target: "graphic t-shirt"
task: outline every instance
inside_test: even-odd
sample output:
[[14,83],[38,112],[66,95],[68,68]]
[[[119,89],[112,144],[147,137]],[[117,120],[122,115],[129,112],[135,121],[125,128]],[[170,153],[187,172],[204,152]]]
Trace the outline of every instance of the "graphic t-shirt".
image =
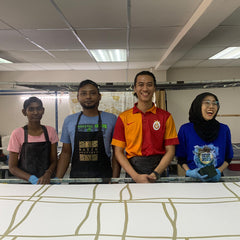
[[212,142],[207,143],[199,137],[194,129],[193,123],[187,123],[182,125],[179,131],[178,136],[180,144],[176,146],[176,157],[182,157],[187,159],[187,163],[190,169],[198,168],[203,166],[212,165],[216,168],[222,165],[224,161],[232,159],[233,155],[233,152],[231,140],[231,135],[229,127],[227,125],[220,123],[219,136]]
[[[117,118],[114,114],[109,113],[105,112],[101,112],[102,125],[102,129],[106,153],[110,158],[111,154],[111,142],[113,134],[114,128]],[[62,133],[60,141],[64,143],[71,143],[72,149],[72,154],[74,150],[75,125],[76,126],[78,118],[80,113],[76,113],[68,116],[65,118],[64,123],[62,129]],[[82,115],[78,124],[78,131],[81,132],[91,132],[98,131],[98,116],[92,117],[88,117],[83,114]]]

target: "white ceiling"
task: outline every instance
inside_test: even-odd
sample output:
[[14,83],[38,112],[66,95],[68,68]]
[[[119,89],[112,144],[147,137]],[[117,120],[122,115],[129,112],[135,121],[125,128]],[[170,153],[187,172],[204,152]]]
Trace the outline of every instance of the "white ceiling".
[[[232,46],[240,46],[240,0],[0,0],[0,57],[12,60],[15,64],[0,64],[0,71],[71,70],[106,70],[152,68],[156,70],[165,70],[173,68],[198,67],[233,67],[240,66],[240,60],[208,60],[208,58],[224,48]],[[97,63],[90,54],[89,49],[118,49],[116,48],[127,49],[128,59],[126,63]]]

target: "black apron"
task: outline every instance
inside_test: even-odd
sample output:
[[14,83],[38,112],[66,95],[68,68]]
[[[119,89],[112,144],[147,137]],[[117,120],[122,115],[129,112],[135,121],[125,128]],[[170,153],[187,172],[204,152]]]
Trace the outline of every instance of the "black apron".
[[98,132],[78,132],[78,124],[83,113],[81,112],[78,118],[77,123],[75,128],[74,149],[72,159],[72,163],[70,175],[71,178],[112,178],[112,171],[110,159],[106,154],[105,149],[102,128],[102,122],[101,117],[99,112],[98,115],[99,116],[98,123]]
[[19,162],[18,163],[18,167],[29,174],[37,176],[38,178],[44,175],[46,170],[48,169],[50,165],[51,143],[49,140],[49,138],[46,127],[42,125],[41,126],[43,130],[45,137],[46,141],[44,142],[28,142],[28,130],[27,125],[23,127],[24,129],[24,142],[21,149]]
[[[162,155],[154,155],[150,156],[136,156],[129,159],[129,161],[131,165],[137,173],[142,174],[151,174],[161,161]],[[167,175],[166,174],[165,171],[161,174],[162,177]],[[129,177],[128,173],[127,175],[126,173],[126,177]]]

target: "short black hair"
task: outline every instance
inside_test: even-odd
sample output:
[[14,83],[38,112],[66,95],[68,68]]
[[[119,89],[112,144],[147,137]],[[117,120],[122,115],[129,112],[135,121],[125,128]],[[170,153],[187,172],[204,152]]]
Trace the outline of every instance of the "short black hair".
[[[138,73],[137,73],[134,79],[134,86],[136,86],[137,78],[139,76],[143,75],[147,75],[152,77],[154,82],[154,86],[156,87],[156,79],[154,75],[154,74],[149,71],[142,71]],[[132,94],[136,97],[137,97],[137,94],[136,93]]]
[[26,110],[27,110],[28,106],[32,103],[35,102],[39,103],[40,106],[43,107],[43,103],[42,102],[39,98],[35,97],[31,97],[27,99],[26,99],[23,104],[23,109]]
[[142,71],[138,73],[137,73],[134,79],[134,86],[136,86],[137,78],[138,76],[143,75],[147,75],[152,77],[154,82],[154,86],[156,87],[156,79],[154,75],[154,74],[149,71]]
[[99,89],[99,85],[95,82],[91,80],[87,79],[81,82],[80,83],[78,87],[78,93],[80,89],[86,85],[88,85],[89,84],[94,86],[95,88],[96,86],[96,90],[97,89],[99,94],[100,94]]

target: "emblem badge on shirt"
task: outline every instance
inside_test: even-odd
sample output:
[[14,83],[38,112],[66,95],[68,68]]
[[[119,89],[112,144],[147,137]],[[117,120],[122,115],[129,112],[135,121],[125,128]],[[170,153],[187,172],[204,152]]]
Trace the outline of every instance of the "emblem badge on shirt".
[[194,157],[194,161],[198,168],[199,167],[206,166],[212,164],[215,166],[217,165],[217,158],[219,153],[219,149],[218,148],[211,144],[207,145],[199,146],[198,145],[194,146],[194,152],[193,150]]
[[159,130],[161,125],[160,126],[160,122],[156,120],[155,122],[154,120],[153,127],[154,130]]

